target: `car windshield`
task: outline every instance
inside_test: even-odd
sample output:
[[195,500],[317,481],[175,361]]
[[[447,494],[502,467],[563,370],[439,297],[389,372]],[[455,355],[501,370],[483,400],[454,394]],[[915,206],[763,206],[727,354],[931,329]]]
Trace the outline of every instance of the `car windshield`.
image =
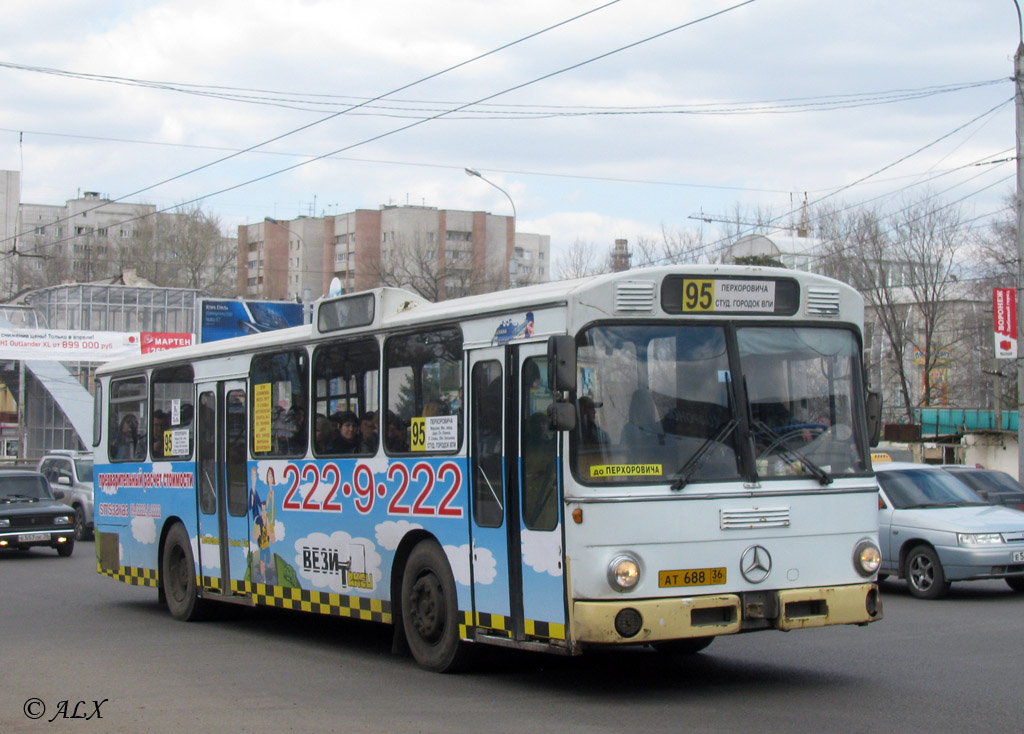
[[952,475],[975,490],[1017,493],[1024,493],[1024,489],[1009,475],[1003,472],[992,470],[953,470]]
[[895,507],[900,509],[957,506],[965,504],[986,504],[972,489],[940,469],[923,469],[906,469],[878,472],[877,480]]
[[80,481],[84,483],[89,483],[93,482],[93,459],[80,459],[75,461],[76,470]]
[[48,499],[52,498],[47,482],[42,476],[6,476],[0,475],[0,498],[23,498]]
[[861,377],[858,342],[854,332],[838,328],[775,326],[729,326],[720,324],[659,324],[599,325],[584,331],[578,340],[577,427],[573,434],[573,468],[581,481],[605,484],[672,482],[677,489],[696,481],[814,477],[824,485],[835,475],[864,473],[868,467],[863,438],[858,431],[863,419],[855,410]]

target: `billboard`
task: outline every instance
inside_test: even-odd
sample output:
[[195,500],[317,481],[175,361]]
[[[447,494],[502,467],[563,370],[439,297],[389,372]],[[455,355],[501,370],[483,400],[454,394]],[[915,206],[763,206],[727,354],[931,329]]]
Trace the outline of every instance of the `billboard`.
[[123,332],[37,329],[0,329],[0,349],[18,359],[50,361],[88,361],[103,362],[193,344],[193,335],[188,333],[144,332]]
[[1017,353],[1017,331],[1016,292],[1014,288],[994,288],[993,292],[995,355],[997,359],[1016,359]]
[[304,323],[303,304],[293,301],[254,301],[205,299],[199,301],[199,341],[203,343],[246,335],[296,326]]

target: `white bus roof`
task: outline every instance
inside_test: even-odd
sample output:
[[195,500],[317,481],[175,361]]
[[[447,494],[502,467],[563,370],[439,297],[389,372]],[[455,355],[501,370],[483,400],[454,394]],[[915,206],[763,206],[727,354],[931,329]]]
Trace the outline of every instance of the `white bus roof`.
[[[617,312],[614,302],[617,290],[630,283],[647,285],[649,306],[647,312],[658,316],[655,306],[661,301],[657,286],[666,275],[689,275],[713,277],[773,277],[799,281],[803,285],[812,284],[834,290],[837,304],[840,297],[846,300],[860,298],[850,286],[823,276],[778,268],[715,264],[675,265],[643,268],[570,280],[556,281],[432,303],[407,290],[388,287],[317,300],[314,304],[313,323],[259,334],[243,336],[110,362],[97,369],[98,374],[182,361],[190,361],[242,352],[251,352],[326,339],[346,334],[355,334],[385,329],[402,329],[424,324],[462,320],[574,304],[573,297],[593,292],[596,297],[580,299],[579,307],[588,309],[593,317],[618,315],[641,316],[636,307]],[[319,313],[338,303],[349,303],[373,297],[372,321],[363,321],[351,328],[318,329]],[[862,310],[848,316],[847,321],[858,321],[863,314]]]

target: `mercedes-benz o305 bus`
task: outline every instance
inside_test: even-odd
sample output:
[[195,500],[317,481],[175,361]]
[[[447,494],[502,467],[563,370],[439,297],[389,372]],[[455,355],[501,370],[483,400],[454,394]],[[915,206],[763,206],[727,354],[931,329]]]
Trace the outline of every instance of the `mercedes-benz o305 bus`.
[[709,265],[651,268],[432,303],[404,290],[384,288],[317,301],[309,325],[164,352],[106,365],[96,372],[96,545],[99,574],[155,588],[176,619],[198,619],[213,601],[281,607],[393,624],[397,647],[406,644],[419,664],[434,671],[456,670],[483,643],[577,655],[591,646],[645,644],[666,652],[693,653],[721,634],[871,623],[882,617],[878,591],[877,494],[869,457],[879,404],[866,387],[862,356],[863,303],[853,288],[807,273],[765,268]]

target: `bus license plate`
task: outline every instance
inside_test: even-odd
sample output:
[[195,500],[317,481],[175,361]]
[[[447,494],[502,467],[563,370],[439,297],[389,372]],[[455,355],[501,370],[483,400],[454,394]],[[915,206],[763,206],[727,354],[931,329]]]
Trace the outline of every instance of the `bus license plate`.
[[663,588],[712,585],[724,584],[726,580],[726,568],[722,567],[711,568],[659,571],[659,587]]
[[29,542],[46,541],[50,540],[50,533],[28,533],[18,535],[18,542]]

